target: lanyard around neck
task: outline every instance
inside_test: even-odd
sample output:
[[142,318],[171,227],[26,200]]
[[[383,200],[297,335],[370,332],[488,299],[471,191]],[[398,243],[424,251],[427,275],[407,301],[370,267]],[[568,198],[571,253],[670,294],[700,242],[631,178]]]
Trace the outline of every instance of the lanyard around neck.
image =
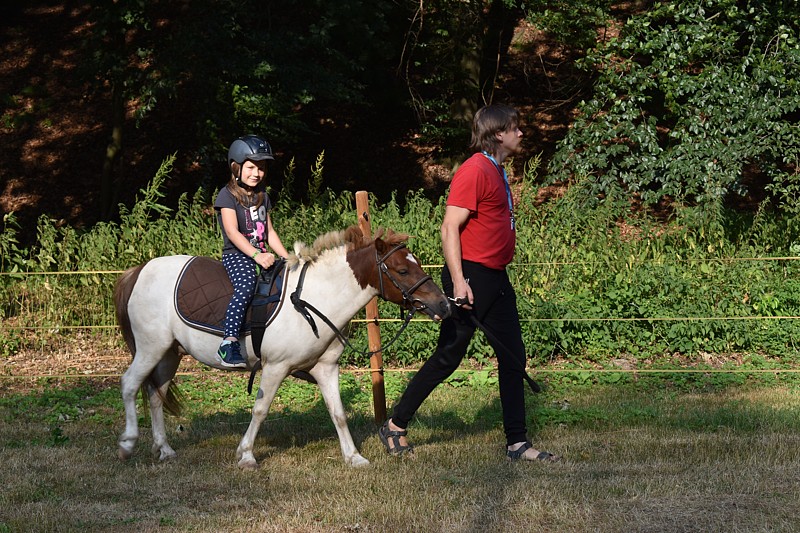
[[492,162],[498,172],[502,176],[506,192],[511,222],[511,229],[515,231],[515,220],[513,206],[513,201],[509,183],[507,174],[504,168],[498,163],[494,157],[484,150],[482,154]]

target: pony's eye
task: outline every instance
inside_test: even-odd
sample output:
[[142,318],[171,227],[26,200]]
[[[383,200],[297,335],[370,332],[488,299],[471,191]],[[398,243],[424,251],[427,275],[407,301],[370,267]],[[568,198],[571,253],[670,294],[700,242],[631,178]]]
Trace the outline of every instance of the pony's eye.
[[399,271],[398,269],[398,274],[402,276],[407,276],[408,274],[408,270],[406,269],[400,269]]

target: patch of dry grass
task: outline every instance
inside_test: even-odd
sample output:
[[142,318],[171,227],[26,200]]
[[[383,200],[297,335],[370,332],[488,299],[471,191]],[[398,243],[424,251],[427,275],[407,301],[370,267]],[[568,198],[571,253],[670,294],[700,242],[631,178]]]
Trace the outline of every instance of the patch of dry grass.
[[387,456],[376,435],[368,402],[355,395],[348,406],[354,437],[371,466],[356,470],[344,466],[333,428],[319,400],[276,410],[262,428],[255,450],[262,467],[256,472],[242,472],[235,466],[234,451],[249,419],[246,401],[197,407],[181,419],[169,419],[170,439],[179,459],[161,464],[148,455],[152,441],[146,426],[132,461],[123,464],[116,459],[116,441],[121,425],[121,412],[113,422],[98,416],[63,422],[55,434],[47,411],[22,413],[4,403],[0,411],[0,441],[4,466],[0,472],[0,531],[516,531],[796,531],[800,525],[800,393],[788,388],[719,391],[712,393],[668,393],[623,386],[597,388],[565,389],[529,398],[531,411],[544,422],[533,443],[566,457],[558,464],[508,464],[504,457],[495,389],[440,387],[423,406],[409,433],[417,449],[414,459]]

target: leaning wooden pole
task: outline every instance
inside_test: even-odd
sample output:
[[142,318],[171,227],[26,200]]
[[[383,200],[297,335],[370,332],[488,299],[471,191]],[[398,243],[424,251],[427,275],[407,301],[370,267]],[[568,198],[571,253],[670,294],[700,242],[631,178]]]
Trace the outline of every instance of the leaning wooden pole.
[[[382,354],[379,350],[370,357],[370,365],[372,382],[373,404],[376,424],[382,424],[386,418],[386,406]],[[378,313],[377,296],[366,305],[366,314],[369,351],[377,351],[381,344],[380,327],[378,321]],[[356,191],[356,204],[358,215],[359,226],[365,237],[371,237],[371,227],[369,211],[368,191]]]

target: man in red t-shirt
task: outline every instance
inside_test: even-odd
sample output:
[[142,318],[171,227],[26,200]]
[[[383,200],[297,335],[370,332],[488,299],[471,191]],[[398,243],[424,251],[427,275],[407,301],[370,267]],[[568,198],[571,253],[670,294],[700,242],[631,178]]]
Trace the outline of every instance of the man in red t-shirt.
[[407,426],[421,404],[435,388],[458,368],[476,329],[475,318],[485,330],[498,359],[499,384],[508,459],[555,461],[560,457],[534,448],[528,438],[525,424],[524,381],[526,357],[516,303],[516,296],[505,269],[514,256],[516,229],[512,197],[507,176],[502,166],[507,157],[519,152],[522,136],[519,113],[507,105],[491,105],[478,110],[473,121],[471,146],[476,153],[460,166],[451,183],[441,230],[445,267],[442,273],[442,288],[459,305],[454,315],[443,322],[436,350],[411,381],[389,418],[379,431],[380,438],[389,453],[395,455],[411,452],[412,448],[406,440]]

